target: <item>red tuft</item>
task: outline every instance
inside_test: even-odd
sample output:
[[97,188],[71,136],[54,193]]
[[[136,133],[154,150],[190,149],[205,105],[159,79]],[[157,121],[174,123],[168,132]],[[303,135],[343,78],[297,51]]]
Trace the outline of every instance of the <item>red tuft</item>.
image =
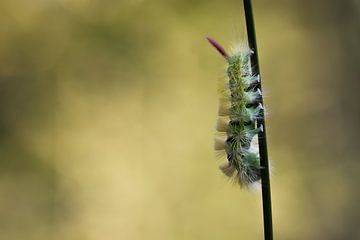
[[225,50],[221,45],[211,38],[210,37],[206,37],[207,39],[213,47],[215,47],[220,54],[225,58],[228,59],[229,57],[229,56]]

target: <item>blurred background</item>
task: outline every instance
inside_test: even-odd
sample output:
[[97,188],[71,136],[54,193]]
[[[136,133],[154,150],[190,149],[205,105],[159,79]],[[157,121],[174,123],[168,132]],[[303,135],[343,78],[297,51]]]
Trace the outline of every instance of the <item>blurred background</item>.
[[[242,1],[166,0],[1,0],[0,6],[0,240],[98,240],[102,239],[113,240],[175,240],[262,239],[261,194],[233,187],[217,169],[219,162],[212,148],[217,109],[217,81],[225,76],[224,61],[205,39],[209,34],[225,46],[246,39]],[[254,1],[254,7],[261,67],[266,98],[269,153],[273,167],[272,180],[273,212],[275,239],[308,240],[360,239],[359,145],[360,124],[359,92],[360,4],[358,0],[328,0],[308,1],[298,0]]]

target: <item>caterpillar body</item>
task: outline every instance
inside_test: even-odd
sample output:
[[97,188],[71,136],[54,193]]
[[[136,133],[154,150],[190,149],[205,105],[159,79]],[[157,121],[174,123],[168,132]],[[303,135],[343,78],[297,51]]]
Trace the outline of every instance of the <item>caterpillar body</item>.
[[221,86],[220,91],[218,118],[216,126],[217,134],[215,137],[214,147],[216,151],[225,151],[227,157],[227,161],[219,166],[220,170],[227,176],[232,179],[241,186],[249,186],[260,181],[260,171],[261,169],[257,134],[263,130],[261,125],[258,127],[257,120],[261,115],[263,108],[260,100],[262,94],[260,90],[257,86],[259,82],[259,76],[252,74],[250,59],[252,52],[248,47],[235,48],[229,55],[217,42],[210,38],[206,38],[219,52],[227,60],[227,81]]

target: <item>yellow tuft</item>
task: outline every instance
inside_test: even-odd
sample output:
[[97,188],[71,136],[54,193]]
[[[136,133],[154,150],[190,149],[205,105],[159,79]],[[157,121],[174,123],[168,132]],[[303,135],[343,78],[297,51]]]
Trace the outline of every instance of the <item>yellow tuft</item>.
[[234,166],[232,166],[228,161],[224,163],[222,163],[219,167],[219,168],[226,176],[231,177],[234,175],[235,170],[236,170]]
[[226,145],[226,141],[227,137],[225,136],[215,136],[214,143],[214,149],[217,150],[225,150]]
[[229,127],[230,118],[227,116],[225,117],[219,117],[217,121],[216,128],[217,131],[222,132],[227,132],[227,131]]
[[230,102],[228,99],[220,99],[219,104],[218,115],[221,116],[228,116],[230,112],[231,103]]
[[219,80],[218,85],[218,93],[220,96],[221,97],[226,98],[230,98],[231,93],[229,88],[229,84],[227,80],[226,81],[224,80]]

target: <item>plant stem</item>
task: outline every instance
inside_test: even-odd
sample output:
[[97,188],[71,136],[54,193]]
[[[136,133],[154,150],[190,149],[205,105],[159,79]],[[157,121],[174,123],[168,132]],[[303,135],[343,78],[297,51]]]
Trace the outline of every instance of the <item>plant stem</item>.
[[[264,112],[263,110],[260,117],[257,121],[258,126],[263,126],[263,131],[258,134],[259,142],[260,163],[261,167],[261,174],[262,196],[263,210],[264,232],[264,240],[272,240],[273,238],[272,220],[271,195],[269,170],[268,155],[267,150],[266,133]],[[253,74],[256,75],[258,74],[260,80],[257,87],[261,90],[261,80],[256,39],[254,19],[252,9],[252,5],[251,0],[243,0],[246,21],[246,25],[248,37],[248,41],[250,49],[254,52],[251,58],[251,63]],[[263,99],[261,96],[260,103],[263,104]]]

